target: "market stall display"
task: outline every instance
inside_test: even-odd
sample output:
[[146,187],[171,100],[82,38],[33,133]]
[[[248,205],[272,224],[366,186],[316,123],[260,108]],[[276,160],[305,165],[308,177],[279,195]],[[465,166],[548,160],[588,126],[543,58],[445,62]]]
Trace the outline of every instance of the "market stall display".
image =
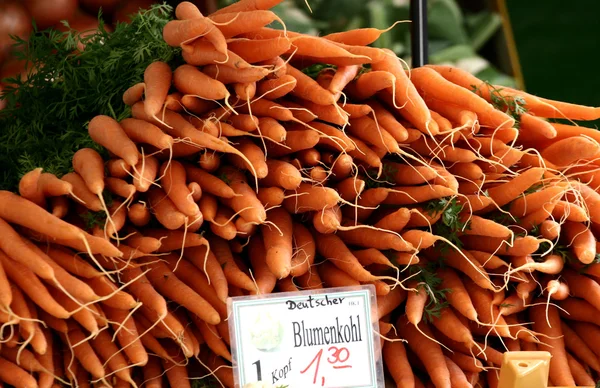
[[[557,120],[596,120],[600,109],[555,101],[487,83],[458,68],[434,64],[410,70],[391,50],[369,47],[384,31],[376,29],[351,30],[321,37],[267,27],[280,19],[269,9],[282,0],[243,0],[205,17],[192,3],[184,2],[160,22],[165,59],[155,58],[130,76],[113,107],[113,114],[90,115],[79,149],[67,157],[72,172],[57,175],[36,167],[20,177],[17,194],[0,190],[0,382],[23,387],[51,387],[55,382],[105,386],[203,386],[209,378],[233,388],[227,304],[228,297],[368,284],[374,285],[385,373],[399,387],[496,387],[504,351],[545,350],[551,353],[549,385],[594,386],[600,373],[600,267],[597,244],[600,220],[599,131]],[[26,82],[9,89],[7,113],[22,114],[35,93]],[[90,35],[73,58],[89,56],[105,47]],[[169,8],[162,6],[140,14],[140,21],[156,21]],[[65,85],[60,71],[45,79],[50,86]],[[143,35],[153,45],[157,34]]]

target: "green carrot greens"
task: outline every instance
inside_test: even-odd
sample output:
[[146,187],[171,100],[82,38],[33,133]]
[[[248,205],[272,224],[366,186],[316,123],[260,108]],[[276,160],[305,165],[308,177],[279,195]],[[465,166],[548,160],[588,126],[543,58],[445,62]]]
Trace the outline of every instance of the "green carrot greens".
[[[127,88],[142,81],[145,68],[152,62],[158,60],[175,65],[179,49],[168,46],[162,38],[162,28],[172,17],[173,8],[166,5],[156,5],[149,10],[140,12],[132,18],[131,23],[118,23],[113,32],[109,32],[100,18],[98,32],[85,36],[73,30],[62,32],[54,30],[35,31],[28,41],[16,38],[16,56],[26,62],[30,72],[26,80],[18,78],[8,80],[4,96],[9,106],[0,112],[0,162],[3,172],[0,178],[0,190],[15,190],[21,175],[34,168],[41,167],[46,171],[60,176],[70,171],[72,157],[75,151],[83,147],[92,147],[100,150],[88,136],[87,124],[90,119],[99,114],[107,115],[119,120],[129,115],[129,108],[122,103],[122,95]],[[86,47],[78,50],[78,42]]]

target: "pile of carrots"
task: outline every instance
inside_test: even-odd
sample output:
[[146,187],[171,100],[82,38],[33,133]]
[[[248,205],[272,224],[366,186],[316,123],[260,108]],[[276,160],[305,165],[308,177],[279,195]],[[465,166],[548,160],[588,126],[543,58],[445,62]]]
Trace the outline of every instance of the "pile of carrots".
[[543,350],[551,352],[550,386],[594,386],[600,375],[600,268],[597,240],[600,236],[600,132],[571,123],[559,124],[553,119],[592,120],[600,118],[600,109],[563,103],[488,84],[457,68],[433,65],[410,70],[389,50],[369,47],[384,31],[369,28],[316,37],[265,27],[279,18],[269,9],[282,0],[243,0],[204,17],[193,4],[183,1],[162,33],[167,44],[182,47],[183,66],[152,63],[141,80],[123,95],[124,103],[131,106],[132,117],[119,122],[102,115],[89,122],[89,136],[111,155],[106,161],[95,149],[80,149],[73,158],[73,172],[60,178],[37,169],[22,177],[18,194],[0,191],[0,381],[16,387],[93,386],[190,387],[194,379],[216,378],[222,386],[233,387],[226,301],[228,297],[365,284],[375,285],[386,376],[399,387],[496,387],[504,351]]

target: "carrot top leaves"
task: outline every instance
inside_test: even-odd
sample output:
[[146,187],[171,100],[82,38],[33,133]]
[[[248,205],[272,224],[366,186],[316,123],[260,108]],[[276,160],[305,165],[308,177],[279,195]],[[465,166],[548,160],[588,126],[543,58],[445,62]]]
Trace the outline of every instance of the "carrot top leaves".
[[503,89],[495,86],[488,82],[484,82],[481,86],[471,85],[472,91],[477,94],[481,95],[480,90],[483,87],[487,87],[490,92],[490,98],[493,106],[497,109],[507,114],[515,119],[515,127],[518,128],[521,114],[527,113],[526,104],[525,100],[521,97],[517,96],[503,96],[501,93]]
[[214,388],[221,387],[221,385],[214,377],[210,376],[203,378],[192,378],[191,380],[191,384],[190,384],[192,388]]
[[384,187],[389,187],[394,186],[393,179],[398,170],[394,165],[384,163],[382,168],[382,172],[379,178],[373,178],[371,175],[367,174],[367,179],[365,179],[365,189]]
[[314,79],[318,77],[319,74],[322,70],[332,68],[330,69],[334,69],[338,68],[334,65],[319,63],[318,63],[307,67],[301,70],[303,73],[309,76]]
[[544,184],[542,183],[538,183],[533,185],[526,190],[524,191],[524,195],[531,194],[538,191],[544,187]]
[[152,9],[138,13],[128,24],[118,23],[113,32],[108,32],[101,19],[96,33],[85,36],[73,30],[62,32],[56,30],[34,31],[28,41],[17,38],[15,51],[18,59],[25,61],[31,71],[27,79],[10,79],[3,98],[7,101],[7,107],[0,112],[0,163],[3,167],[3,173],[0,177],[0,189],[15,190],[20,176],[34,168],[41,167],[47,172],[60,176],[71,170],[71,160],[75,151],[83,147],[91,147],[101,151],[88,135],[87,124],[95,115],[102,114],[121,119],[129,115],[129,108],[122,103],[122,95],[129,86],[142,81],[145,68],[155,60],[175,64],[179,49],[168,46],[162,38],[162,27],[171,19],[172,7],[165,5],[155,5]]
[[446,299],[446,294],[452,290],[446,289],[441,289],[439,288],[442,283],[441,278],[437,277],[436,270],[444,266],[444,261],[442,257],[438,262],[430,262],[425,266],[410,266],[410,274],[415,276],[413,278],[419,283],[418,292],[427,292],[429,297],[428,301],[424,309],[424,315],[423,319],[427,322],[431,322],[433,318],[439,317],[441,310],[448,306]]
[[510,203],[497,210],[492,212],[487,215],[486,214],[486,218],[495,222],[502,225],[507,226],[518,224],[520,220],[520,218],[509,213],[508,210],[510,207]]
[[[436,222],[433,226],[433,233],[437,235],[445,238],[454,244],[458,248],[462,248],[462,242],[460,241],[458,233],[470,229],[469,222],[461,222],[459,215],[463,208],[463,205],[459,204],[455,197],[449,198],[447,197],[429,201],[426,205],[425,209],[430,216],[436,215],[441,212],[440,222]],[[450,248],[448,244],[444,242],[440,242],[442,251]]]
[[103,211],[94,212],[92,211],[88,211],[82,214],[81,213],[81,218],[85,224],[86,228],[90,230],[97,226],[103,228],[105,225],[106,217],[106,213]]

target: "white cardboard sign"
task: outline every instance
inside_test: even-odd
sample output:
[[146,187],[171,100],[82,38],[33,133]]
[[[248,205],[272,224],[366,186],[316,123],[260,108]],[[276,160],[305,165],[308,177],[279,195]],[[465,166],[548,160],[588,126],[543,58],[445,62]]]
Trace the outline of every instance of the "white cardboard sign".
[[230,298],[228,302],[230,331],[235,383],[238,388],[260,381],[274,387],[305,388],[317,387],[332,388],[384,388],[380,343],[378,328],[376,299],[373,285],[367,286],[335,288],[254,296]]

